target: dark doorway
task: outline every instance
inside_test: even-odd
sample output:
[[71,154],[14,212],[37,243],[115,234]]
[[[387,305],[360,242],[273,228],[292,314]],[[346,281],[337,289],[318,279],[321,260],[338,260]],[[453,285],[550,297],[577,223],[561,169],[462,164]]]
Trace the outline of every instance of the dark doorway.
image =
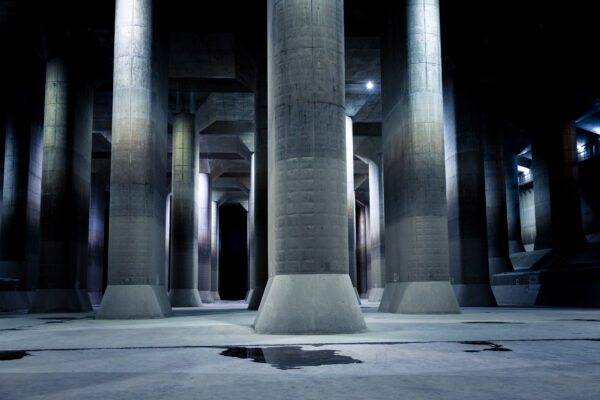
[[247,279],[248,260],[247,251],[247,212],[240,204],[233,205],[221,205],[219,212],[220,237],[219,278],[219,291],[221,299],[226,300],[239,300],[245,298],[248,284]]

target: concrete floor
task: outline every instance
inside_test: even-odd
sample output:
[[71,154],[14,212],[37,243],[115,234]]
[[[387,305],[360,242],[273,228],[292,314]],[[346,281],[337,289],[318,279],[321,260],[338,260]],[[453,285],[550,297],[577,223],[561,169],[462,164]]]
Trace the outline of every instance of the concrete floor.
[[[254,334],[251,327],[256,312],[246,310],[243,303],[228,302],[195,309],[175,309],[175,317],[158,320],[112,321],[93,319],[94,313],[52,315],[0,314],[0,399],[63,399],[74,398],[97,399],[117,398],[122,399],[297,399],[407,399],[416,398],[439,399],[600,399],[600,309],[560,309],[466,308],[461,315],[427,316],[376,313],[376,303],[362,305],[369,331],[348,335],[287,336]],[[24,355],[7,351],[24,351],[28,353],[21,359],[3,360]]]

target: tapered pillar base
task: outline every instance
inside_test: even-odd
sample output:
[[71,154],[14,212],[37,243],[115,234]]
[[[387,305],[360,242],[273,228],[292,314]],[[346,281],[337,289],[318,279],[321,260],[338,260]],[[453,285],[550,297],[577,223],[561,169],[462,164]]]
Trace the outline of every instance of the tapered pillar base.
[[416,314],[455,314],[461,312],[453,290],[449,282],[443,281],[423,281],[421,282],[399,282],[387,283],[384,292],[378,311],[382,312]]
[[221,300],[219,293],[216,291],[211,291],[211,296],[213,300],[213,302],[220,302]]
[[495,298],[489,284],[456,284],[452,285],[457,301],[461,307],[493,307],[497,306]]
[[212,303],[216,300],[213,299],[212,291],[206,291],[198,290],[202,303]]
[[384,288],[375,288],[375,287],[368,290],[367,297],[369,302],[381,302],[383,296],[384,290]]
[[86,290],[82,289],[38,289],[35,293],[30,307],[28,312],[31,314],[36,313],[59,313],[82,312],[92,311],[92,307]]
[[96,317],[99,319],[130,319],[163,318],[169,316],[172,312],[168,297],[163,285],[108,285]]
[[259,286],[252,289],[248,300],[248,309],[253,310],[258,310],[265,291],[265,287],[263,287]]
[[365,330],[366,326],[350,277],[346,274],[297,274],[293,275],[279,275],[269,278],[261,304],[254,323],[254,328],[257,333],[270,334],[302,334],[353,333]]
[[202,302],[199,293],[197,289],[173,289],[169,294],[170,303],[172,307],[202,307]]

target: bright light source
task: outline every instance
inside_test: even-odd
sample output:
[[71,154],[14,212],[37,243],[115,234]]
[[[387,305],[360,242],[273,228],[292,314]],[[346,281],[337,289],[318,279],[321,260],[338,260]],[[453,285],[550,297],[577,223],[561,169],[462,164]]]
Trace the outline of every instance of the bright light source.
[[526,173],[527,173],[531,170],[530,169],[520,165],[517,166],[519,172]]
[[366,84],[366,87],[368,90],[372,90],[374,87],[374,85],[372,81],[368,81]]

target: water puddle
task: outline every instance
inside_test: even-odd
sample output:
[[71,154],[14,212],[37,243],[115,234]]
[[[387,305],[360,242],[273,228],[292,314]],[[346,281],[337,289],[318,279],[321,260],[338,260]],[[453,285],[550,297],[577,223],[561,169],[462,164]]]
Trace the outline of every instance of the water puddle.
[[29,355],[29,353],[24,351],[0,351],[0,361],[5,361],[22,359],[24,357]]
[[347,356],[337,354],[338,350],[304,350],[299,346],[283,346],[281,347],[230,347],[220,353],[220,355],[244,359],[250,359],[254,362],[261,363],[267,363],[280,370],[299,369],[303,367],[340,364],[352,364],[363,363],[360,360]]
[[501,345],[488,341],[464,341],[459,343],[468,345],[477,346],[489,346],[489,347],[481,349],[472,349],[464,350],[464,352],[474,352],[472,353],[483,351],[512,351],[511,349],[503,347],[503,345]]

